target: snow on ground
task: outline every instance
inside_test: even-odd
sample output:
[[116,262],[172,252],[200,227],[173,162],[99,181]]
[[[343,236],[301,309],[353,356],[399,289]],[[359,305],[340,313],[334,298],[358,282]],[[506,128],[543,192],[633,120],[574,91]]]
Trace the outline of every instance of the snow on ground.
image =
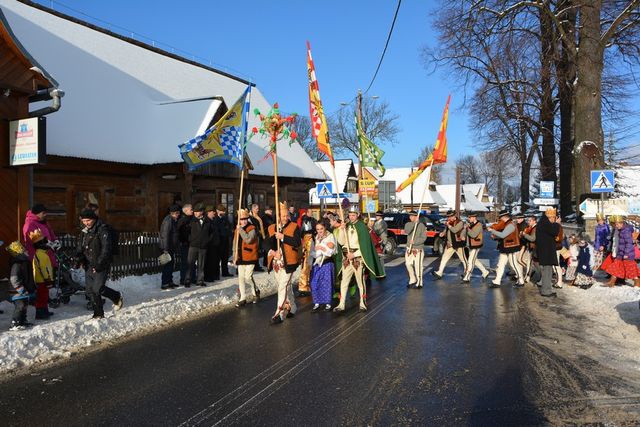
[[628,285],[609,288],[602,283],[596,282],[590,289],[584,290],[573,287],[566,287],[561,292],[567,303],[567,312],[571,312],[586,319],[584,326],[584,335],[591,345],[598,347],[601,352],[607,355],[608,363],[640,372],[640,318],[640,288],[633,287]]
[[[85,295],[73,295],[69,304],[51,310],[56,314],[48,321],[35,321],[35,308],[28,307],[28,319],[36,326],[22,331],[9,331],[14,304],[4,301],[0,303],[0,310],[5,311],[0,316],[0,376],[17,369],[69,357],[73,354],[99,343],[111,343],[126,337],[149,332],[198,315],[228,306],[237,299],[237,276],[214,282],[206,287],[179,288],[169,291],[160,291],[160,274],[128,277],[117,281],[111,281],[106,284],[124,294],[124,308],[115,314],[111,310],[112,304],[108,299],[105,305],[105,320],[91,320],[92,312],[87,309]],[[263,298],[274,294],[277,288],[273,276],[266,273],[255,273],[254,278]],[[178,272],[173,281],[178,282]]]

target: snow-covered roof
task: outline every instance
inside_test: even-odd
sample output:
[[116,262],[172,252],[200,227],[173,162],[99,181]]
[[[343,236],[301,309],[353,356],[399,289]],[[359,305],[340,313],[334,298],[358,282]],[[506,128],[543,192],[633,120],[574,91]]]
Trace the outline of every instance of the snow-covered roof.
[[[465,200],[460,203],[460,207],[462,210],[482,212],[488,211],[487,207],[476,197],[478,185],[483,186],[485,184],[464,184],[462,187]],[[456,189],[456,184],[447,184],[445,185],[437,185],[436,188],[438,192],[446,201],[444,205],[447,209],[455,209]]]
[[[425,190],[425,186],[427,185],[428,171],[424,171],[413,183],[413,204],[417,205],[421,203],[428,205],[442,205],[446,202],[437,191]],[[403,182],[413,171],[409,166],[404,168],[387,168],[384,176],[378,179],[385,181],[395,181],[395,188]],[[412,203],[412,186],[409,186],[396,194],[396,202],[407,205]],[[423,195],[425,196],[420,200]]]
[[[229,108],[241,96],[248,83],[241,79],[209,68],[140,43],[47,10],[12,0],[0,0],[0,5],[14,33],[23,45],[56,79],[60,87],[65,93],[61,108],[47,123],[48,143],[47,154],[127,163],[146,164],[174,163],[182,161],[177,146],[192,138],[205,129],[221,104],[215,97],[221,97]],[[322,180],[323,175],[299,144],[282,144],[278,147],[279,175]],[[269,142],[265,139],[254,137],[246,148],[254,164],[253,175],[273,175],[271,163],[254,161],[264,157]],[[252,92],[251,107],[266,112],[271,106],[256,87]],[[251,113],[249,128],[259,126],[257,118]]]
[[[355,169],[353,161],[349,159],[344,160],[336,160],[334,161],[337,184],[340,189],[340,192],[346,192],[346,185],[348,177],[351,176],[357,179],[357,173]],[[329,161],[318,161],[314,163],[324,172],[326,182],[327,181],[333,181],[333,174],[331,165]]]

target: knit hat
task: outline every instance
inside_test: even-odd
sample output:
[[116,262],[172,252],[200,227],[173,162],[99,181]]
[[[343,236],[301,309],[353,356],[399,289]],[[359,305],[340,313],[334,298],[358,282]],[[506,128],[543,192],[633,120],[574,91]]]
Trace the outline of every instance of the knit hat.
[[169,207],[169,212],[171,213],[180,212],[181,210],[180,206],[176,204],[174,204]]
[[46,207],[42,204],[36,204],[32,206],[31,211],[34,215],[36,215],[40,213],[45,212],[47,211]]
[[80,219],[94,219],[94,220],[98,219],[98,217],[95,212],[91,209],[85,209],[81,211],[80,215]]

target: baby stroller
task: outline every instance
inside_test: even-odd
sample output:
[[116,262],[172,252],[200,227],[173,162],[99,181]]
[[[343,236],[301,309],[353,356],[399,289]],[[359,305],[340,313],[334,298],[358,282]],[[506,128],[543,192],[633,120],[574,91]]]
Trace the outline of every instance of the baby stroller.
[[86,293],[84,285],[75,280],[72,274],[74,259],[61,250],[61,246],[59,242],[51,242],[50,246],[54,251],[58,265],[54,284],[55,296],[49,298],[49,307],[56,308],[63,304],[68,304],[71,296],[77,293],[82,294]]

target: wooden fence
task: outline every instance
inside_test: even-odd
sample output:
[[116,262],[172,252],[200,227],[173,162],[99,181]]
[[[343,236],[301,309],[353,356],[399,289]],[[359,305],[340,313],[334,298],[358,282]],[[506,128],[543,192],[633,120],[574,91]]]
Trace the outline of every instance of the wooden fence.
[[[109,276],[112,281],[126,276],[161,273],[162,268],[159,264],[157,259],[160,254],[159,243],[159,233],[143,232],[124,232],[119,234],[119,253],[114,256]],[[67,235],[60,238],[63,250],[68,251],[74,251],[77,245],[77,236]],[[173,268],[179,268],[180,263],[179,254],[176,253],[176,261]]]

